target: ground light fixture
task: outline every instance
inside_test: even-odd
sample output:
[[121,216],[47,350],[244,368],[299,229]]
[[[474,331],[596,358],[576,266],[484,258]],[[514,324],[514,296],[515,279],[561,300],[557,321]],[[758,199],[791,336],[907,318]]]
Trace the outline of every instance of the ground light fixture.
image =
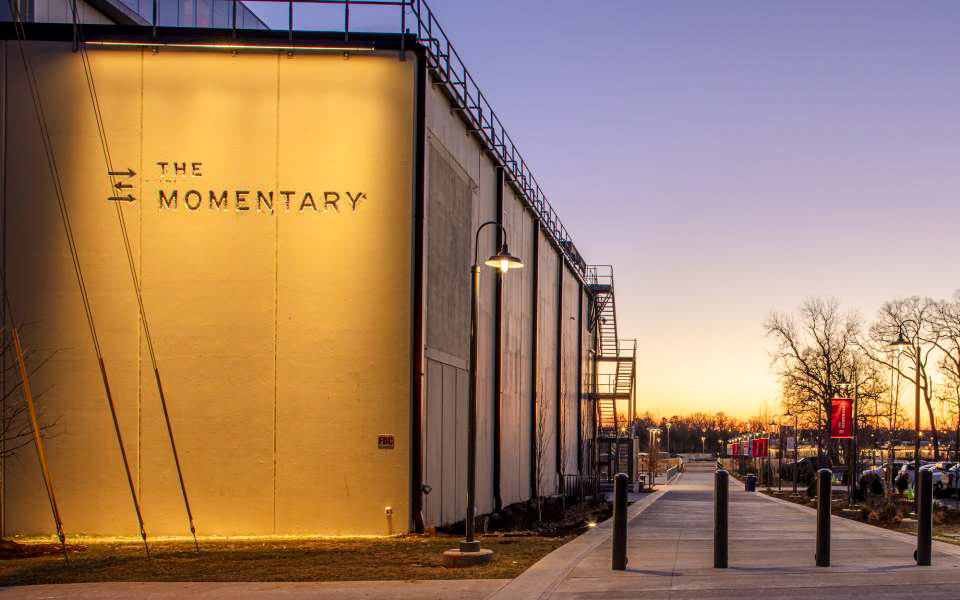
[[500,242],[498,252],[484,261],[485,265],[499,270],[501,277],[511,270],[518,269],[524,266],[520,259],[510,254],[506,241],[506,229],[497,221],[486,221],[478,227],[475,234],[474,259],[471,269],[471,292],[470,368],[469,376],[467,455],[467,504],[465,518],[465,539],[459,543],[459,548],[445,551],[443,555],[445,566],[471,566],[491,561],[493,554],[493,550],[481,548],[480,541],[475,539],[476,495],[476,441],[477,419],[476,413],[479,304],[480,271],[479,260],[479,235],[484,228],[491,225],[496,226],[500,234]]

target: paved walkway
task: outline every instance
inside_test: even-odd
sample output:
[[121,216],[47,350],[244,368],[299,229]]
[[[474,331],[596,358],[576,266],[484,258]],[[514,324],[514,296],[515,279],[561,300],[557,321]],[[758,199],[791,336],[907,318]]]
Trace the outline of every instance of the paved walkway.
[[0,589],[0,598],[54,598],[67,600],[140,597],[158,599],[189,597],[214,600],[259,597],[355,599],[382,598],[523,600],[620,599],[767,599],[919,600],[960,598],[960,547],[934,541],[933,567],[917,567],[912,559],[915,538],[837,517],[832,520],[832,566],[828,568],[814,567],[815,510],[741,490],[742,485],[732,480],[730,523],[730,569],[712,569],[713,466],[690,466],[674,483],[633,503],[628,510],[628,570],[620,572],[611,571],[611,519],[558,549],[513,580],[387,582],[271,583],[131,583],[40,586]]
[[[609,530],[592,532],[559,549],[493,595],[496,600],[515,598],[554,598],[734,599],[743,600],[753,598],[804,599],[839,598],[856,600],[960,598],[960,547],[934,542],[933,567],[917,567],[912,559],[915,538],[836,517],[832,521],[832,566],[826,569],[814,566],[815,536],[815,510],[742,491],[742,485],[731,479],[730,538],[730,569],[712,569],[713,497],[713,470],[700,465],[699,470],[689,469],[672,485],[643,506],[631,506],[632,517],[628,530],[628,570],[619,573],[611,570],[611,544]],[[554,560],[562,551],[566,552],[567,563]]]

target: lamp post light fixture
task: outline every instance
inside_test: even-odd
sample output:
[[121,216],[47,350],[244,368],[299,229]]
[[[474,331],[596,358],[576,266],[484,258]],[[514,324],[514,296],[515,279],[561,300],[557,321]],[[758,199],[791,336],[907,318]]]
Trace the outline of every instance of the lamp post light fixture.
[[477,370],[480,271],[479,260],[479,234],[486,226],[495,225],[502,235],[502,242],[497,252],[484,261],[484,265],[498,269],[502,275],[513,269],[518,269],[524,266],[520,259],[510,254],[507,246],[505,229],[498,221],[488,221],[481,224],[475,232],[474,259],[471,269],[472,279],[470,346],[470,355],[467,452],[467,503],[465,519],[465,539],[459,543],[459,549],[449,550],[444,553],[445,562],[450,566],[467,566],[489,561],[494,553],[488,549],[481,549],[479,540],[475,540],[476,488]]
[[706,454],[705,446],[706,438],[707,440],[706,436],[701,436],[702,448],[703,455],[704,454]]
[[672,426],[672,422],[668,421],[665,423],[665,427],[667,432],[667,451],[668,457],[671,456],[670,447],[670,430]]

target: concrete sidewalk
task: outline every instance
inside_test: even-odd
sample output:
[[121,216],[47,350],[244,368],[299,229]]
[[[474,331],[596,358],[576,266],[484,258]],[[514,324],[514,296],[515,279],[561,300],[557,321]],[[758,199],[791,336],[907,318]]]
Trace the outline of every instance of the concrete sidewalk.
[[[609,536],[587,553],[572,560],[561,576],[551,581],[536,581],[539,563],[498,591],[493,598],[545,598],[744,599],[757,598],[809,599],[858,597],[865,599],[909,598],[916,599],[938,598],[955,600],[960,597],[960,547],[935,542],[932,567],[917,567],[912,559],[915,538],[836,517],[832,521],[832,566],[828,568],[814,567],[815,511],[756,493],[748,495],[737,482],[731,482],[730,569],[712,569],[713,497],[713,471],[705,468],[688,471],[647,508],[631,520],[628,531],[628,571],[611,571],[611,544]],[[523,589],[523,595],[512,593]]]

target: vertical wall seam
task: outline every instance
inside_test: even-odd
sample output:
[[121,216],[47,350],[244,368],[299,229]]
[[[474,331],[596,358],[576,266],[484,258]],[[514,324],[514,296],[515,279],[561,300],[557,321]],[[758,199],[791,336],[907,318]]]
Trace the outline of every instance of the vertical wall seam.
[[[492,401],[493,415],[492,471],[494,510],[499,511],[502,507],[501,473],[502,413],[502,399],[503,395],[502,376],[502,327],[503,273],[497,269],[494,290],[494,300],[495,308],[494,325],[493,364],[494,368]],[[495,167],[496,185],[495,193],[496,203],[496,220],[502,227],[504,218],[503,199],[504,176],[502,167]],[[501,228],[497,226],[495,236],[497,251],[505,241]]]
[[[279,210],[274,210],[274,283],[273,332],[273,489],[272,509],[273,513],[273,533],[277,534],[277,458],[278,450],[277,446],[278,422],[278,320],[279,284]],[[279,190],[280,150],[280,75],[281,53],[277,53],[276,107],[275,120],[275,189]]]
[[[138,263],[139,271],[137,275],[139,289],[143,291],[143,229],[144,225],[143,178],[144,158],[143,154],[144,144],[144,123],[145,49],[140,49],[140,81],[139,116],[140,122],[139,133],[139,144],[138,187],[141,191],[141,201],[136,204],[139,218],[138,235]],[[143,327],[141,312],[137,310],[137,392],[136,396],[137,400],[137,495],[143,502],[142,487],[143,470],[142,465],[142,363]]]
[[584,357],[583,348],[583,297],[584,293],[583,284],[578,281],[577,326],[577,343],[576,358],[577,362],[576,373],[576,396],[577,454],[577,471],[578,475],[582,475],[583,465],[583,427],[582,394],[583,364]]
[[[425,257],[424,244],[426,157],[426,106],[426,59],[422,52],[416,54],[416,64],[414,78],[414,123],[413,210],[414,214],[412,259],[413,263],[410,384],[410,494],[409,499],[414,532],[421,533],[424,529],[423,506],[423,460],[425,400],[424,389],[425,376],[424,355],[424,303]],[[440,492],[441,514],[443,505],[442,486]],[[441,473],[443,468],[442,447],[441,442]],[[441,407],[443,404],[443,394],[441,390]],[[441,430],[443,421],[441,408]]]
[[[6,279],[7,271],[7,159],[7,135],[8,81],[7,40],[2,43],[2,60],[3,76],[0,113],[0,164],[0,178],[2,182],[0,186],[0,220],[0,228],[2,256],[0,265]],[[5,452],[5,441],[0,435],[0,536],[6,536],[6,460],[2,457]],[[4,353],[0,367],[0,408],[1,414],[6,414],[6,365],[7,357]],[[3,318],[4,336],[7,316],[6,311],[6,303],[0,303],[0,312]]]
[[530,479],[531,497],[535,498],[539,496],[539,483],[537,475],[538,429],[538,394],[540,390],[538,385],[539,321],[538,309],[539,305],[539,271],[540,223],[535,214],[532,219],[532,248],[533,252],[531,282],[531,347],[530,416]]
[[564,414],[565,410],[563,373],[564,369],[563,354],[563,285],[564,261],[562,256],[558,251],[557,292],[556,353],[555,375],[556,385],[556,412],[555,416],[556,442],[555,446],[556,470],[558,481],[558,492],[563,484],[562,478],[565,471],[565,454],[568,450],[565,446]]

